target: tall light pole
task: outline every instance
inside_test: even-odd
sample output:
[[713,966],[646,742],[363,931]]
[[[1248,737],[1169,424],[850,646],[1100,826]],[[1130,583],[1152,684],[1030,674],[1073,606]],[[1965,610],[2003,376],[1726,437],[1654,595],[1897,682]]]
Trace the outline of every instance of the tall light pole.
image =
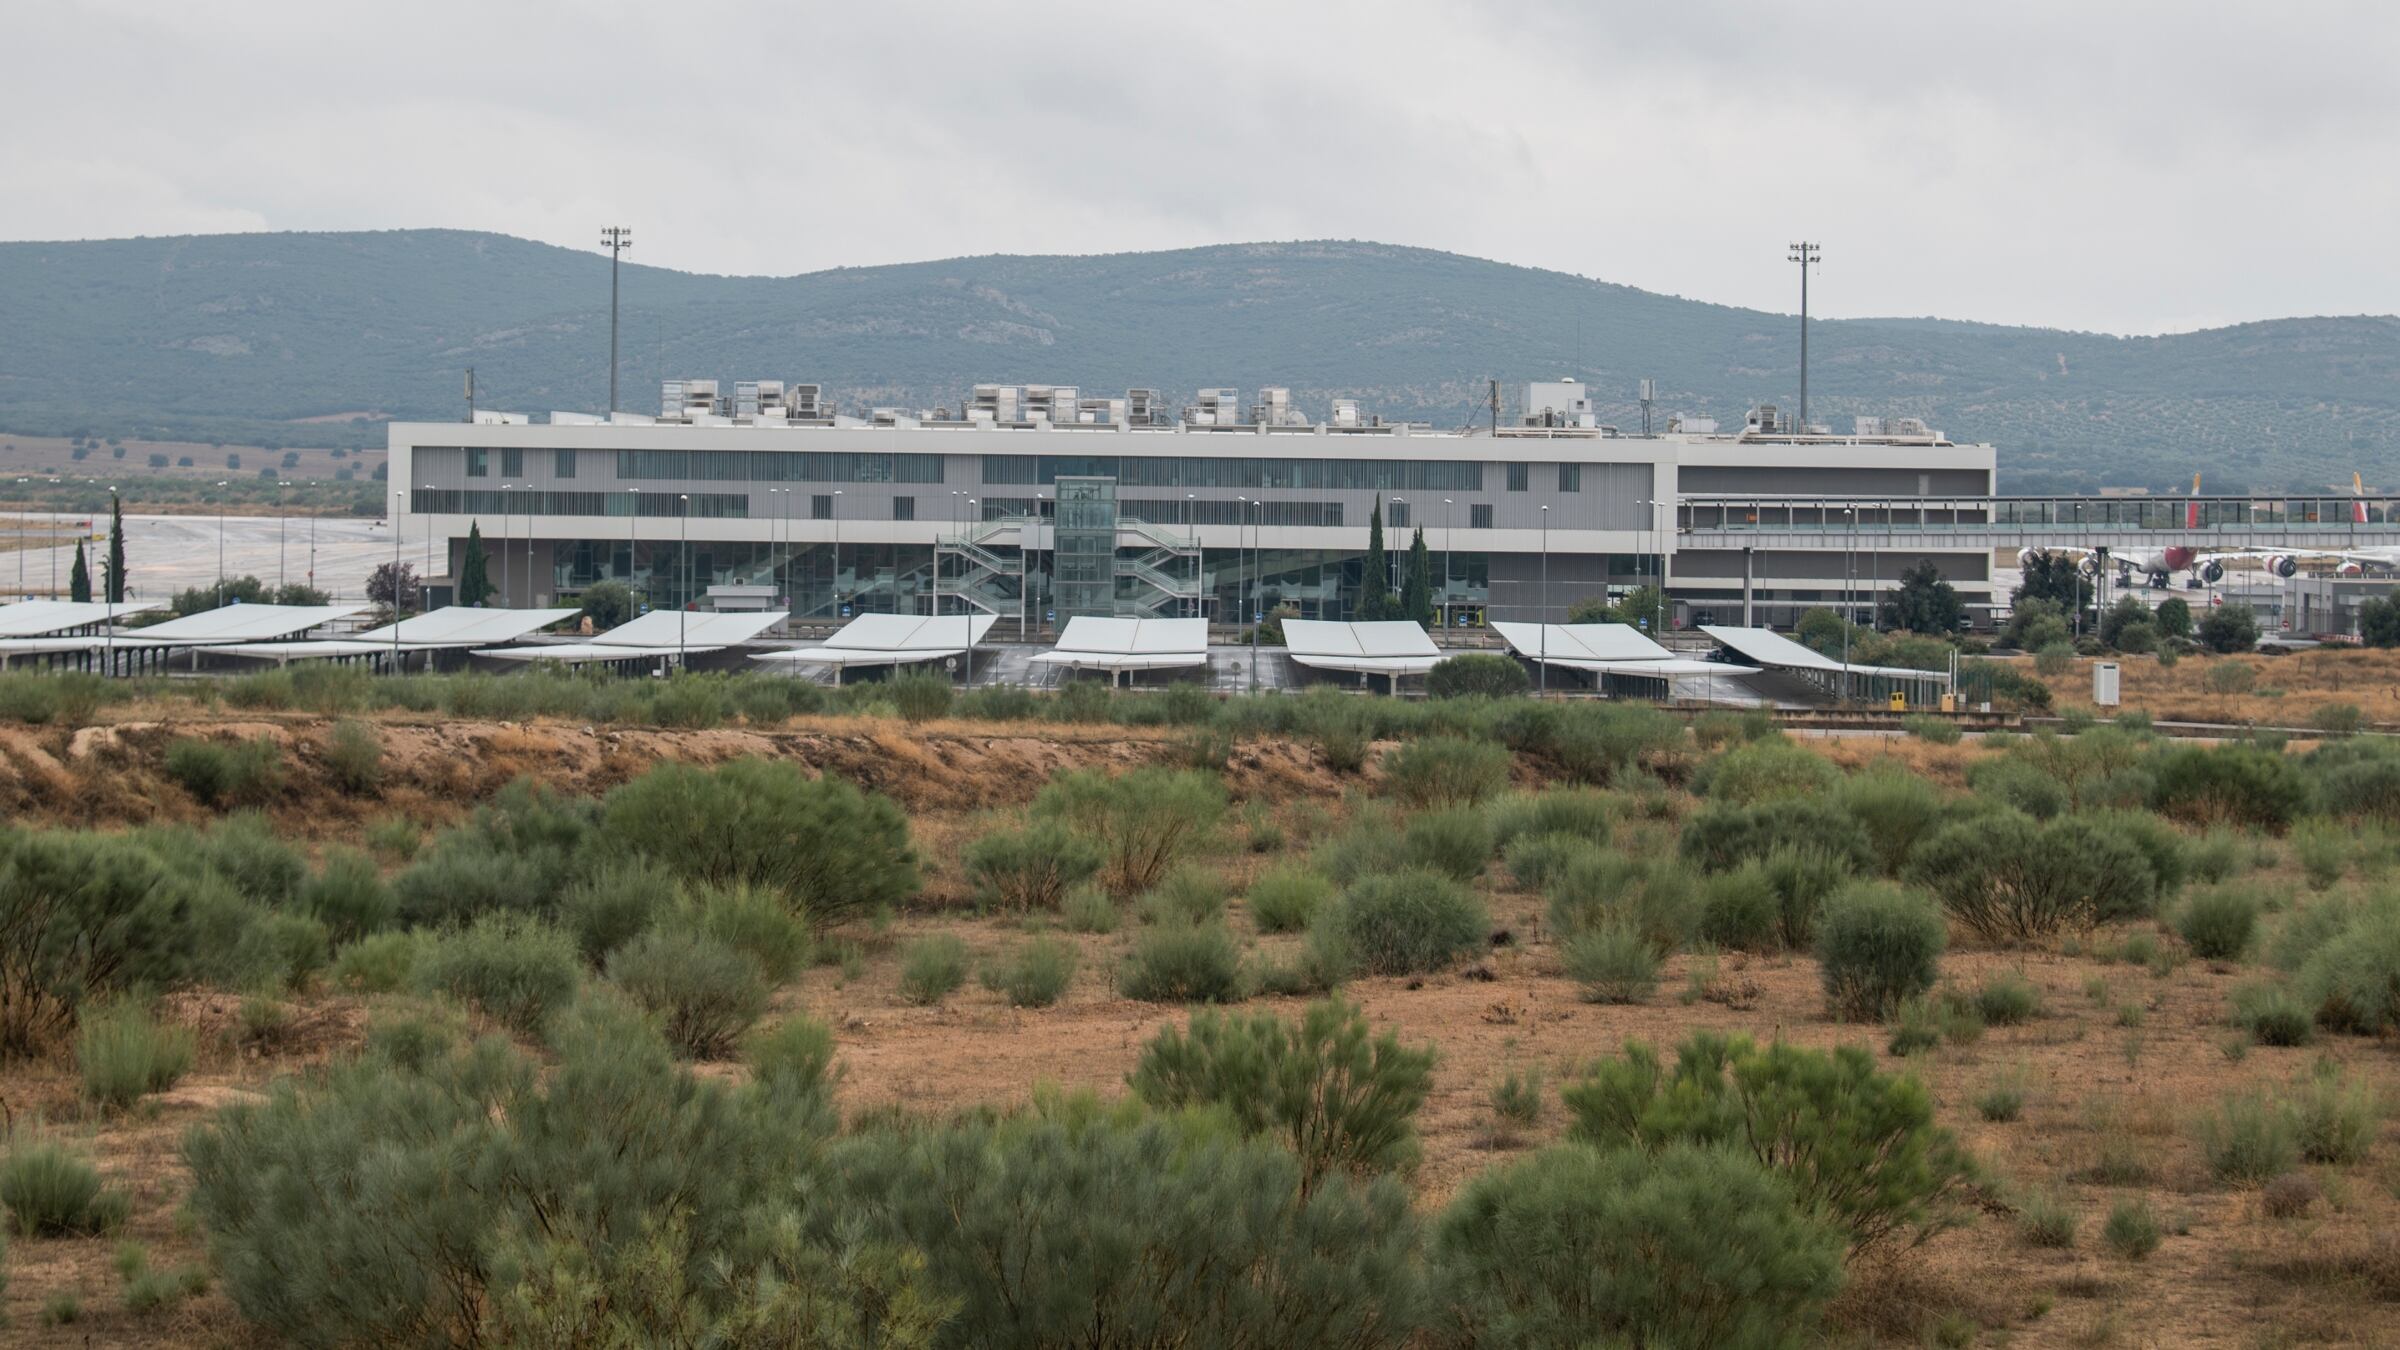
[[[26,523],[21,514],[17,523],[18,545],[17,554],[19,561],[19,588],[20,600],[29,598],[26,591],[25,566],[25,543]],[[30,480],[21,476],[17,481],[22,485],[28,485]],[[27,511],[27,507],[20,506],[20,513]],[[30,499],[29,487],[24,496]],[[220,574],[222,569],[220,560]]]
[[[310,510],[311,527],[309,545],[309,562],[306,574],[306,583],[313,591],[317,557],[317,524],[318,514],[314,497],[315,480],[309,480],[307,486],[311,489]],[[399,518],[394,516],[394,528],[396,535],[400,528]]]
[[831,508],[833,543],[833,573],[832,580],[833,618],[841,618],[839,599],[841,593],[839,527],[839,500],[843,490],[837,489],[831,493]]
[[622,251],[631,245],[631,230],[626,227],[603,227],[601,243],[611,251],[611,312],[608,410],[612,416],[618,409],[618,331],[619,261]]
[[[1388,579],[1395,595],[1399,594],[1403,588],[1403,572],[1400,562],[1400,551],[1387,547],[1390,575]],[[1396,523],[1393,519],[1405,504],[1401,497],[1394,496],[1389,499],[1391,504],[1395,509],[1387,513],[1387,523]]]
[[1196,494],[1186,493],[1185,498],[1185,531],[1192,536],[1199,554],[1198,564],[1199,574],[1195,579],[1195,592],[1192,602],[1196,614],[1200,612],[1200,591],[1205,579],[1205,555],[1204,546],[1199,545],[1196,526],[1192,518],[1196,512]]
[[[637,564],[639,500],[641,488],[629,488],[629,540],[627,584],[630,598],[631,586]],[[644,590],[644,602],[646,607],[650,599],[650,589],[646,582]]]
[[220,529],[218,565],[219,576],[218,587],[218,608],[225,607],[225,564],[224,560],[225,544],[225,490],[229,485],[227,481],[221,479],[216,485],[219,490],[218,515]]
[[1443,521],[1443,537],[1444,571],[1442,581],[1441,621],[1446,633],[1451,627],[1450,606],[1448,596],[1453,558],[1453,537],[1455,506],[1454,500],[1445,498],[1443,502],[1445,509]]
[[1799,432],[1805,436],[1808,428],[1808,285],[1810,268],[1821,260],[1821,244],[1802,241],[1791,245],[1787,260],[1799,264],[1801,276]]
[[393,523],[394,560],[391,576],[392,638],[391,673],[396,676],[402,673],[400,644],[402,531],[400,523],[400,511],[404,491],[399,485],[395,485]]
[[1546,696],[1547,680],[1547,663],[1546,654],[1549,613],[1547,595],[1547,518],[1550,507],[1546,504],[1540,506],[1541,538],[1539,637],[1538,641],[1539,693]]
[[[278,591],[282,590],[287,584],[285,541],[284,489],[291,485],[287,480],[278,480],[276,485],[278,489],[277,505],[278,523]],[[395,538],[398,533],[399,517],[396,497],[393,518]]]
[[[426,513],[426,574],[428,578],[434,574],[433,523],[434,512],[429,509]],[[433,484],[424,484],[424,489],[429,492],[436,490]]]
[[513,536],[511,494],[514,484],[505,483],[501,485],[503,512],[503,534],[500,551],[501,571],[500,591],[503,608],[514,607],[509,577],[511,547],[510,540]]
[[[107,620],[103,628],[105,649],[104,664],[107,674],[113,677],[116,673],[113,655],[113,635],[116,608],[123,600],[122,579],[112,561],[103,589]],[[112,501],[112,529],[121,516],[121,509],[117,504],[118,488],[112,484],[109,489]]]
[[[1257,593],[1257,589],[1263,582],[1263,575],[1254,575],[1252,581],[1254,591],[1250,619],[1251,624],[1250,643],[1251,651],[1249,693],[1256,695],[1258,684],[1258,653],[1260,629],[1263,625],[1263,595]],[[1254,573],[1263,573],[1263,546],[1260,536],[1263,513],[1263,501],[1248,502],[1250,508]]]
[[[964,683],[969,690],[973,688],[974,637],[972,625],[972,607],[968,603],[962,587],[960,594],[962,618],[966,640],[964,658]],[[969,496],[966,500],[967,515],[970,522],[975,521],[978,511],[978,499]]]
[[678,671],[688,670],[688,654],[686,650],[686,628],[692,582],[690,554],[688,544],[689,512],[689,494],[678,494],[681,523],[681,567],[682,577],[678,598]]

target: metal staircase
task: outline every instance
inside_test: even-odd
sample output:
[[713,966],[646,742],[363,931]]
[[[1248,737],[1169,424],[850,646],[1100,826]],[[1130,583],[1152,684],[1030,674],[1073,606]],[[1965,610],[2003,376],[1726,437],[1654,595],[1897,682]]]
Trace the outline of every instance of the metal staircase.
[[[1006,517],[980,522],[963,531],[936,537],[934,591],[937,605],[947,596],[990,615],[1017,619],[1020,638],[1026,636],[1031,620],[1027,612],[1024,550],[1036,523],[1027,517]],[[1134,600],[1119,602],[1134,614],[1146,617],[1178,617],[1198,613],[1205,587],[1200,576],[1201,551],[1195,539],[1132,517],[1118,519],[1115,576],[1133,578],[1143,590]]]
[[[1015,616],[1023,639],[1027,622],[1024,610],[1024,562],[1021,549],[1022,531],[1027,522],[1021,518],[1004,518],[981,522],[959,534],[936,536],[934,591],[938,611],[942,597],[953,597],[963,604],[995,616]],[[991,545],[1004,537],[1021,550],[1009,555],[996,551]]]

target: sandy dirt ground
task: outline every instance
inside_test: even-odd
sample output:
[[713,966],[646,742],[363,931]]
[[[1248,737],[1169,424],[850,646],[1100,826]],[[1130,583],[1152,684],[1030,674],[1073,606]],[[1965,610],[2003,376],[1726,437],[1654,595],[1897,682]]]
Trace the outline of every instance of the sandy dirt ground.
[[[1509,942],[1470,967],[1422,980],[1359,980],[1348,989],[1373,1021],[1440,1052],[1412,1184],[1430,1213],[1477,1171],[1562,1135],[1567,1123],[1555,1087],[1632,1037],[1667,1045],[1703,1027],[1820,1046],[1865,1043],[1888,1065],[1919,1073],[1986,1171],[1971,1223],[1852,1281],[1839,1322],[1861,1341],[1919,1345],[1944,1316],[1971,1321],[1982,1344],[2028,1346],[2396,1345],[2400,1334],[2400,1128],[2387,1121],[2366,1163],[2318,1172],[2327,1194],[2301,1219],[2266,1218],[2257,1191],[2212,1181],[2195,1144],[2195,1121],[2227,1092],[2287,1084],[2326,1056],[2400,1103],[2400,1060],[2391,1044],[2339,1036],[2301,1050],[2243,1046],[2225,1019],[2227,992],[2257,969],[2184,961],[2160,973],[2087,953],[1990,951],[1955,944],[1943,976],[1961,986],[2014,970],[2042,990],[2041,1016],[1900,1062],[1884,1054],[1885,1030],[1828,1020],[1813,959],[1678,956],[1648,1003],[1619,1007],[1580,1002],[1543,930],[1542,903],[1494,868],[1480,886]],[[603,791],[663,757],[708,762],[755,754],[788,759],[889,792],[909,808],[930,875],[924,900],[880,931],[859,931],[855,973],[819,965],[779,996],[778,1010],[822,1017],[837,1035],[843,1106],[939,1113],[983,1102],[1022,1102],[1044,1082],[1116,1095],[1147,1037],[1186,1013],[1117,996],[1113,974],[1140,927],[1129,914],[1115,934],[1076,937],[1085,958],[1067,997],[1047,1010],[1017,1010],[972,982],[935,1008],[909,1006],[897,992],[901,947],[926,932],[954,931],[985,957],[1026,939],[1025,924],[972,913],[955,859],[962,843],[1015,818],[1050,774],[1066,766],[1120,769],[1173,757],[1173,735],[1111,728],[821,720],[778,729],[668,732],[381,718],[389,786],[378,800],[341,798],[320,775],[325,721],[298,715],[159,720],[138,711],[81,731],[0,726],[0,807],[16,820],[111,825],[205,817],[156,767],[173,736],[274,736],[288,745],[292,779],[270,812],[280,830],[316,845],[358,841],[369,821],[399,813],[430,827],[453,820],[519,772],[582,791]],[[244,1043],[234,995],[179,995],[175,1015],[201,1029],[202,1064],[175,1089],[127,1116],[96,1117],[79,1104],[65,1054],[0,1072],[0,1097],[13,1120],[42,1119],[88,1147],[137,1201],[129,1235],[151,1245],[154,1266],[199,1261],[200,1240],[177,1215],[185,1183],[177,1141],[221,1106],[356,1043],[367,1012],[357,1000],[320,993],[295,1002],[293,1024],[269,1046]],[[5,1303],[11,1345],[242,1345],[254,1342],[221,1291],[149,1318],[124,1311],[109,1239],[12,1243]],[[1333,774],[1309,746],[1257,741],[1240,747],[1226,777],[1237,802],[1257,801],[1293,835],[1288,852],[1345,818],[1371,783]],[[1552,1091],[1541,1123],[1521,1139],[1496,1138],[1487,1097],[1503,1072],[1539,1067]],[[2071,1251],[2036,1251],[2017,1239],[2011,1205],[2029,1186],[2050,1189],[2083,1217]],[[2109,1255],[2098,1235],[2108,1207],[2129,1195],[2148,1198],[2170,1233],[2145,1262]],[[1954,785],[1977,747],[1826,742],[1824,752],[1856,762],[1881,753]],[[1251,854],[1231,826],[1203,858],[1240,890],[1278,855]],[[2020,1119],[1988,1124],[1972,1101],[2003,1075],[2028,1085]],[[2145,1185],[2102,1185],[2087,1172],[2103,1149],[2133,1152],[2153,1171]],[[1237,898],[1232,921],[1257,957],[1273,957],[1298,939],[1254,935]],[[77,1291],[83,1316],[72,1326],[46,1325],[44,1304]],[[1299,1000],[1260,999],[1247,1006],[1296,1012]]]

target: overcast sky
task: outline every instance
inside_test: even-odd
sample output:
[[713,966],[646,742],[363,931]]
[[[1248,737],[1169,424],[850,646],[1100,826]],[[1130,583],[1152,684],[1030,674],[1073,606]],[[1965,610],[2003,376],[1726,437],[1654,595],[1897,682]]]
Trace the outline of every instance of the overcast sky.
[[695,271],[774,274],[991,252],[1092,253],[1266,239],[1355,238],[1439,248],[1727,303],[1795,309],[1791,239],[1825,242],[1812,308],[1830,316],[1918,314],[2137,333],[2298,314],[2400,312],[2400,4],[2196,0],[1625,4],[1586,0],[1385,0],[1157,5],[1135,0],[579,3],[34,0],[0,8],[12,103],[0,144],[0,239],[456,225],[590,248],[604,222],[633,227],[636,260]]

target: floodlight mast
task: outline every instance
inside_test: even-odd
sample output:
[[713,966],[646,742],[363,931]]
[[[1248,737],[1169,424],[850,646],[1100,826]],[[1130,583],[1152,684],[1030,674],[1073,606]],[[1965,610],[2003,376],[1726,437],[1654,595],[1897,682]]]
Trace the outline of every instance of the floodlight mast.
[[1799,264],[1801,277],[1799,434],[1806,435],[1808,428],[1808,286],[1810,267],[1821,260],[1821,244],[1803,241],[1791,244],[1787,260]]
[[611,251],[611,314],[608,412],[613,416],[618,409],[619,346],[618,339],[619,289],[619,262],[622,251],[633,243],[629,227],[609,226],[601,230],[601,243]]

